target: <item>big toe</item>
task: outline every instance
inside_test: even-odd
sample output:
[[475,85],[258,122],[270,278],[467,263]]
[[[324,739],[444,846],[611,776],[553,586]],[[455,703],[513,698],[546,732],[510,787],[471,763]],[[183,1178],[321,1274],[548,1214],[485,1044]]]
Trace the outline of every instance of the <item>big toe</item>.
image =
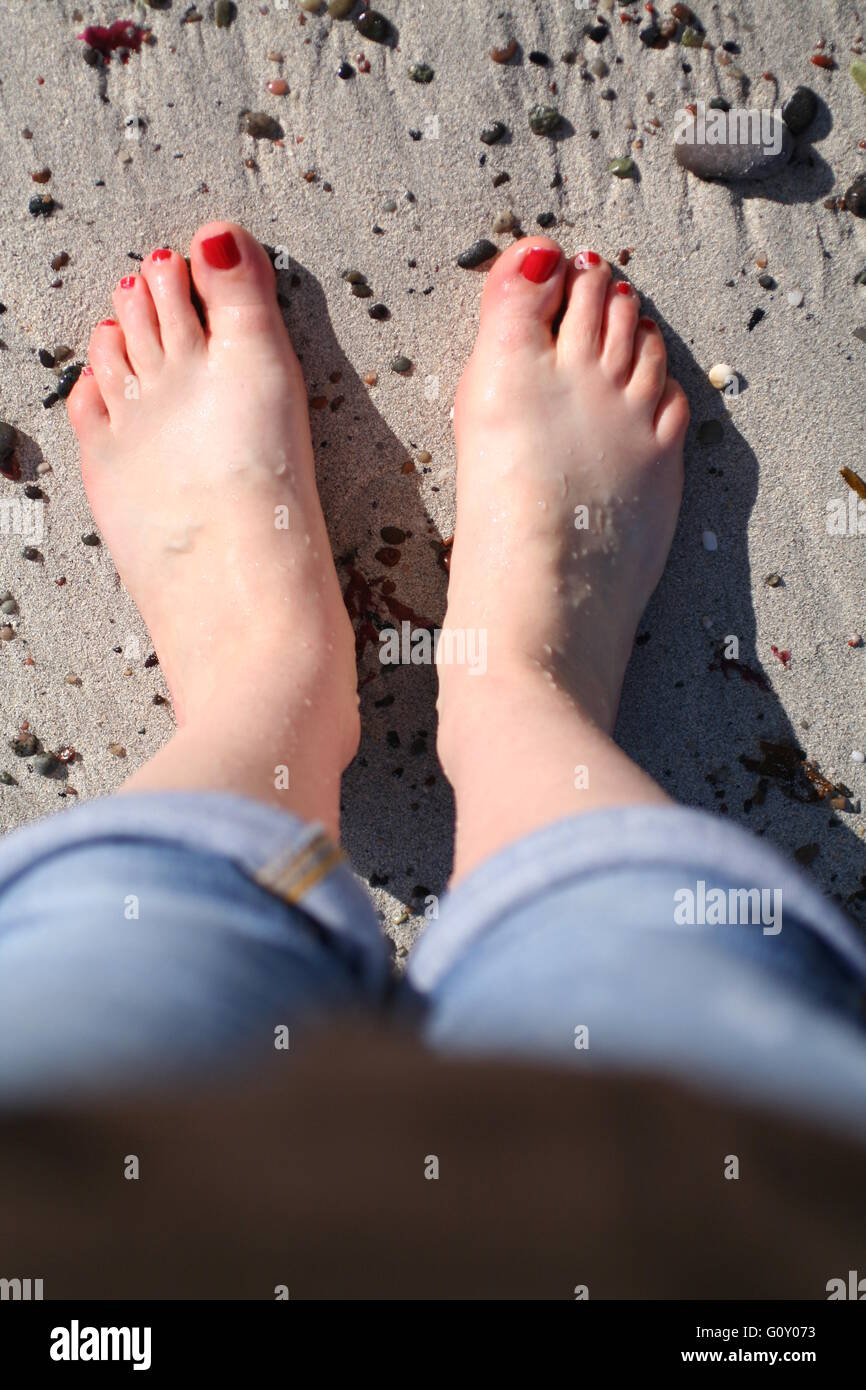
[[540,236],[520,239],[501,255],[488,273],[481,304],[480,338],[494,338],[502,346],[518,346],[525,343],[541,347],[553,345],[552,326],[563,299],[566,262],[560,246],[549,238]]
[[285,334],[276,299],[274,270],[265,249],[239,225],[226,222],[212,222],[198,229],[190,248],[190,266],[195,287],[204,307],[211,337],[233,340],[267,332]]

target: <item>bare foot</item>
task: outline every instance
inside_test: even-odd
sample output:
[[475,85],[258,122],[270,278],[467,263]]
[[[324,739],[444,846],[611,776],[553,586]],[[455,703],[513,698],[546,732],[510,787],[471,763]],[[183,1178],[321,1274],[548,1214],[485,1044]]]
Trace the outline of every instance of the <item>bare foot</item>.
[[[440,665],[440,754],[458,793],[478,766],[479,743],[489,742],[491,720],[508,721],[512,740],[521,738],[520,721],[539,720],[534,739],[539,751],[551,737],[547,720],[572,730],[559,756],[567,788],[555,793],[556,769],[548,768],[551,817],[595,805],[594,797],[574,798],[573,767],[590,743],[597,759],[614,725],[622,683],[640,616],[661,576],[674,532],[681,497],[683,445],[689,414],[685,393],[668,374],[665,347],[658,326],[640,316],[639,294],[623,282],[612,282],[610,266],[591,251],[568,263],[556,243],[540,236],[518,242],[499,258],[487,277],[476,346],[460,383],[455,408],[458,473],[457,525],[452,553],[446,628],[486,630],[488,671],[474,678],[467,667]],[[629,800],[606,769],[600,795]]]
[[[70,417],[81,444],[83,477],[92,512],[124,582],[150,630],[181,724],[217,732],[222,715],[233,719],[235,730],[267,724],[272,746],[261,769],[265,794],[273,787],[275,765],[291,760],[304,785],[317,776],[310,752],[318,740],[328,744],[322,772],[333,783],[333,763],[344,767],[356,751],[358,732],[353,636],[343,604],[316,489],[304,381],[276,302],[273,270],[266,253],[241,227],[215,222],[198,230],[189,253],[194,284],[206,312],[204,329],[191,302],[188,268],[178,252],[158,248],[143,261],[140,275],[125,276],[113,293],[116,319],[102,322],[92,333],[88,367],[68,399]],[[225,739],[211,747],[215,764],[225,755]],[[168,781],[185,784],[182,767]],[[282,800],[298,809],[297,795]]]

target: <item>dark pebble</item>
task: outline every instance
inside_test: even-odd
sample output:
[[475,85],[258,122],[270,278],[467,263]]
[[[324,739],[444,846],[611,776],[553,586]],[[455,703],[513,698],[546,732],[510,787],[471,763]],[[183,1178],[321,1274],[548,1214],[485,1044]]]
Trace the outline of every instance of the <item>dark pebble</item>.
[[493,145],[503,138],[506,133],[506,127],[504,123],[497,120],[485,126],[480,133],[480,139],[484,144],[489,146]]
[[406,375],[412,370],[412,361],[403,355],[400,355],[391,360],[390,366],[392,371],[398,374]]
[[10,746],[14,754],[19,757],[28,757],[32,756],[37,752],[39,744],[36,736],[31,732],[27,732],[19,735],[11,740]]
[[480,239],[457,256],[457,264],[460,268],[469,269],[477,268],[494,257],[497,253],[497,247],[487,239]]
[[33,767],[39,774],[46,777],[50,777],[54,776],[61,765],[56,756],[52,753],[48,752],[40,755],[34,760]]
[[397,565],[401,558],[401,552],[393,547],[381,547],[375,554],[376,560],[387,567],[393,567]]
[[354,76],[355,70],[349,62],[344,60],[340,64],[337,70],[337,75],[340,79],[345,80],[349,79]]
[[418,142],[422,139],[422,134],[421,130],[417,129],[410,129],[408,133],[410,137],[413,141]]
[[528,117],[530,128],[536,135],[550,135],[559,127],[561,120],[560,112],[554,107],[547,105],[535,105],[529,110]]
[[759,324],[766,315],[766,311],[761,308],[756,308],[753,310],[747,325],[747,330],[750,332]]
[[217,27],[229,27],[237,16],[237,12],[236,5],[230,0],[215,0],[214,11],[214,22]]
[[65,399],[70,394],[80,375],[83,368],[83,363],[74,363],[64,369],[58,379],[56,390],[58,397]]
[[30,213],[34,216],[42,216],[47,217],[53,212],[54,206],[54,200],[50,194],[36,195],[29,200],[28,207]]
[[22,555],[26,560],[34,562],[41,562],[44,558],[38,548],[31,546],[25,546],[22,551]]
[[703,445],[715,445],[721,443],[723,436],[723,430],[720,421],[716,420],[709,420],[704,422],[698,427],[697,436],[699,442]]
[[353,296],[361,298],[369,298],[373,296],[373,291],[367,284],[359,282],[353,282],[351,285],[351,292]]
[[152,698],[153,705],[158,706],[164,705],[168,703],[167,698],[158,693],[155,693]]
[[38,350],[38,358],[42,366],[48,369],[53,368],[56,364],[56,359],[53,353],[46,349],[42,348]]
[[59,271],[69,264],[70,256],[65,252],[60,252],[51,259],[50,264],[51,269],[55,271]]
[[376,10],[364,8],[355,21],[355,27],[366,39],[378,43],[386,43],[391,35],[391,25],[387,18]]
[[548,228],[552,226],[556,220],[555,214],[551,212],[545,212],[538,215],[536,219],[538,225],[543,228]]
[[771,290],[776,287],[776,283],[772,275],[768,273],[763,273],[758,278],[758,283],[764,290]]
[[17,431],[13,426],[5,422],[0,422],[0,469],[5,468],[13,457],[17,443]]
[[695,15],[687,3],[673,3],[671,7],[672,15],[680,22],[686,24],[695,24]]
[[54,406],[60,398],[57,392],[53,391],[43,398],[42,403],[43,408],[48,409]]
[[242,115],[241,126],[242,132],[257,140],[262,139],[276,140],[282,138],[284,134],[283,128],[273,117],[263,112],[247,112]]
[[709,100],[707,104],[709,109],[718,110],[726,112],[730,110],[730,104],[724,97],[716,96]]
[[733,54],[739,54],[741,50],[736,41],[729,40],[722,43],[722,48],[727,52]]
[[510,175],[505,171],[499,171],[493,178],[492,182],[495,189],[510,181]]
[[542,51],[537,50],[533,50],[528,53],[528,58],[531,63],[537,66],[546,67],[551,63],[548,55]]
[[428,84],[432,82],[434,78],[434,69],[428,64],[421,62],[417,62],[410,65],[408,71],[410,79],[421,84]]
[[599,44],[605,40],[609,32],[607,25],[603,23],[599,22],[587,28],[586,33],[588,38],[597,44]]
[[7,770],[2,770],[0,773],[0,784],[8,786],[17,786],[18,784],[12,775]]
[[90,47],[85,47],[83,51],[83,58],[86,64],[92,67],[100,67],[103,63],[103,59],[101,54],[97,50]]
[[657,24],[651,23],[643,29],[639,31],[639,39],[648,47],[657,47],[663,42],[660,28]]
[[54,346],[54,354],[55,362],[59,364],[67,360],[74,355],[74,350],[70,347],[62,344]]
[[601,99],[609,102],[616,100],[616,91],[609,87],[603,90],[600,94]]
[[811,124],[817,112],[818,102],[815,93],[805,86],[799,86],[782,107],[782,117],[786,125],[793,135],[799,135]]
[[406,539],[406,533],[400,528],[393,526],[385,526],[380,531],[381,539],[389,545],[393,546],[402,544]]
[[[767,178],[790,161],[794,148],[794,140],[789,130],[779,118],[769,113],[771,122],[770,143],[779,143],[778,152],[766,149],[763,132],[764,120],[760,122],[761,129],[755,133],[750,122],[749,135],[757,133],[757,141],[737,141],[735,132],[715,132],[708,117],[708,133],[721,133],[725,137],[721,143],[689,143],[686,138],[677,139],[674,146],[676,162],[701,179],[754,180]],[[685,130],[693,135],[697,132],[696,123],[692,122]]]
[[854,278],[854,285],[866,286],[866,267]]
[[[24,493],[27,498],[31,500],[43,500],[45,495],[42,490],[38,485],[30,483],[25,485],[24,489]],[[3,609],[3,611],[7,611],[4,605],[0,605]]]
[[866,174],[860,174],[846,191],[844,197],[844,205],[848,211],[859,217],[866,217]]
[[92,547],[96,547],[101,544],[100,537],[94,532],[90,532],[82,536],[82,543],[87,546]]
[[376,303],[369,308],[368,312],[370,317],[377,321],[384,321],[390,319],[390,312],[387,306],[383,303]]
[[143,664],[145,669],[150,669],[159,665],[159,660],[156,653],[152,651],[145,659]]

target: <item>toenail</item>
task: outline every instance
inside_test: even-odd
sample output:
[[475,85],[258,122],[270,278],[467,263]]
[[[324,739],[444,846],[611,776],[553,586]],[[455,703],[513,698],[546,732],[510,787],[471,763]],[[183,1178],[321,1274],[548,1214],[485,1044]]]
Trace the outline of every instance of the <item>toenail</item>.
[[169,259],[172,254],[171,250],[168,248],[160,248],[151,252],[151,259],[155,261],[163,261]]
[[631,286],[624,282],[618,282],[615,287],[616,293],[627,295],[631,293]]
[[559,264],[560,256],[559,249],[541,247],[531,249],[521,262],[520,273],[528,280],[534,283],[543,283],[553,274]]
[[112,319],[107,319],[99,322],[98,326],[116,326],[116,321]]
[[90,365],[85,365],[82,369],[81,376],[88,377],[93,375],[93,369]]
[[225,232],[201,241],[201,250],[205,260],[211,267],[222,270],[231,269],[240,263],[241,256],[235,240],[231,232]]
[[123,277],[120,281],[120,288],[125,289],[130,289],[134,287],[136,279],[137,278],[131,275]]
[[599,255],[592,251],[582,251],[575,256],[575,265],[580,269],[585,269],[591,266],[600,265],[601,259]]

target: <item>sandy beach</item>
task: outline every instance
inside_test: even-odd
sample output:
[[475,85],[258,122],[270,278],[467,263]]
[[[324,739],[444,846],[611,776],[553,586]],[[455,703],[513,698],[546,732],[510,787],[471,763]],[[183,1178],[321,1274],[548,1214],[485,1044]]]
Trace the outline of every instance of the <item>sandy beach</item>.
[[[79,475],[76,443],[57,392],[63,370],[85,360],[91,325],[109,311],[112,286],[155,245],[186,250],[197,225],[217,217],[240,221],[276,254],[284,313],[306,375],[323,508],[358,636],[364,743],[344,782],[344,843],[402,956],[423,925],[425,898],[443,893],[450,865],[452,800],[435,755],[435,676],[428,666],[383,667],[376,654],[378,629],[394,621],[441,622],[454,517],[455,458],[450,415],[456,384],[473,343],[484,270],[459,267],[457,257],[482,237],[501,248],[544,226],[571,253],[590,246],[612,261],[663,327],[673,368],[692,402],[683,511],[667,572],[642,623],[624,694],[617,738],[677,799],[727,815],[792,855],[858,921],[866,922],[866,610],[866,508],[839,470],[866,475],[862,449],[866,306],[866,222],[838,202],[866,165],[866,96],[850,73],[866,20],[848,0],[695,0],[703,44],[647,45],[643,5],[529,0],[504,8],[483,1],[380,0],[389,26],[384,44],[357,31],[358,4],[342,20],[295,0],[158,5],[7,0],[3,14],[0,418],[17,433],[0,481],[0,689],[2,697],[0,828],[6,830],[113,790],[172,735],[171,705],[145,630],[93,525]],[[803,84],[818,96],[818,109],[787,164],[759,183],[704,182],[677,165],[672,139],[678,110],[720,96],[734,107],[778,108]],[[139,50],[94,60],[84,30],[125,20],[143,29]],[[50,776],[12,747],[23,726],[62,761]],[[528,113],[551,104],[562,118],[552,134],[535,134]],[[721,362],[737,374],[734,391],[715,389],[707,372]],[[236,740],[257,716],[255,707],[238,711]],[[248,633],[233,631],[237,662],[244,662]],[[496,120],[506,129],[492,144],[479,137]],[[619,178],[609,165],[627,157],[635,166]]]

